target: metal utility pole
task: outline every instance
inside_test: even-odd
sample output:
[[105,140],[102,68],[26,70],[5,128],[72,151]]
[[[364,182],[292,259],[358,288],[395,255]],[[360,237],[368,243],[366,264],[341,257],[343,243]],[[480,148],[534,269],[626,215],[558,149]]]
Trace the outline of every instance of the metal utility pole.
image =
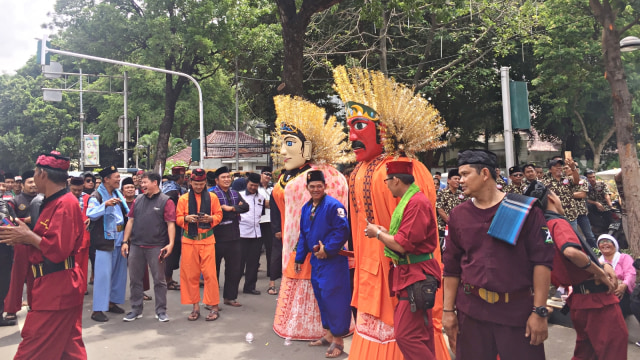
[[136,116],[136,141],[135,145],[136,163],[136,169],[139,169],[139,151],[140,151],[138,146],[139,140],[139,116],[140,115]]
[[238,91],[238,60],[236,54],[235,61],[235,113],[236,139],[235,150],[236,154],[235,159],[236,167],[236,171],[239,171],[239,114]]
[[187,74],[175,71],[169,70],[143,65],[93,56],[61,50],[53,49],[47,47],[47,37],[46,34],[41,42],[39,51],[40,57],[40,64],[43,65],[46,63],[46,52],[62,55],[109,63],[124,66],[129,66],[137,68],[185,77],[191,81],[196,87],[198,92],[199,100],[200,142],[200,152],[203,160],[206,153],[204,152],[206,139],[204,133],[203,102],[202,90],[198,82],[191,76]]
[[124,117],[123,121],[124,133],[123,141],[124,147],[123,145],[124,159],[123,166],[126,170],[128,167],[128,142],[129,138],[128,125],[127,111],[128,107],[127,96],[128,92],[127,85],[127,70],[124,73],[124,86],[123,84],[124,90],[123,89],[124,97],[124,110],[123,117]]
[[505,146],[505,151],[506,167],[507,169],[514,166],[514,153],[513,134],[511,118],[510,90],[509,85],[509,67],[501,67],[500,71],[501,73],[501,86],[502,94],[503,116],[504,132],[503,134]]
[[79,87],[80,91],[79,95],[80,101],[80,113],[79,117],[80,125],[80,146],[79,167],[80,171],[84,171],[84,123],[83,100],[83,81],[82,70],[80,67],[79,72]]

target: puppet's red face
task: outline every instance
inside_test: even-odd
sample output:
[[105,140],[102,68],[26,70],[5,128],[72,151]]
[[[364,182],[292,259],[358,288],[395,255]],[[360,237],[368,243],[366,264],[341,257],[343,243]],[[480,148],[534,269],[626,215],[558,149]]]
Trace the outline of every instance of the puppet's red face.
[[383,148],[382,144],[378,142],[376,130],[377,123],[364,117],[354,117],[347,120],[349,127],[349,138],[352,143],[352,148],[356,156],[356,160],[359,162],[372,160],[383,152]]

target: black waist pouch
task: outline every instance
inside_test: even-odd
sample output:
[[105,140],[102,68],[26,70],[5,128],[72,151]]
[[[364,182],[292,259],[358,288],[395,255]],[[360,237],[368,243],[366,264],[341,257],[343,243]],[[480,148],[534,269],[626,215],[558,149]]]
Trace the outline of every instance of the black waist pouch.
[[411,304],[411,311],[415,313],[416,308],[422,310],[432,309],[435,303],[436,293],[438,286],[438,280],[433,276],[426,273],[426,279],[416,282],[407,288],[408,292],[409,300]]

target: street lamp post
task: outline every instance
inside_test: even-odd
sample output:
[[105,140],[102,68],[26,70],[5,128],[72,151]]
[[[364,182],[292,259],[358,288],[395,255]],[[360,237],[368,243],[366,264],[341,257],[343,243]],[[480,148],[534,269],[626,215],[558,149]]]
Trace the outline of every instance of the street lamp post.
[[637,37],[633,36],[629,36],[624,38],[620,41],[620,48],[622,52],[629,52],[634,51],[640,49],[640,39]]

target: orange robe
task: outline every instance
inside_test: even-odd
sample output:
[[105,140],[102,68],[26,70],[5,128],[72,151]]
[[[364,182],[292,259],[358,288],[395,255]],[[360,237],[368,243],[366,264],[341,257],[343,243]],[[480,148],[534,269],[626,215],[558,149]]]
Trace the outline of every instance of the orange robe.
[[[383,155],[376,159],[362,163],[352,174],[350,185],[350,212],[355,261],[354,288],[352,305],[358,309],[356,324],[356,331],[353,337],[349,359],[376,360],[404,359],[394,339],[393,316],[398,299],[390,296],[388,275],[390,260],[384,256],[384,245],[376,238],[368,238],[363,234],[368,222],[380,225],[388,229],[393,211],[401,199],[394,198],[384,182],[386,178],[386,163],[395,159],[390,156]],[[450,360],[449,353],[442,331],[442,314],[443,300],[442,289],[439,289],[433,311],[433,319],[436,356],[438,360]],[[425,166],[417,160],[401,158],[397,160],[412,161],[415,181],[434,207],[433,225],[437,226],[435,207],[436,193],[431,174]],[[434,256],[442,267],[440,250],[437,246]]]
[[[182,304],[195,304],[200,302],[200,290],[199,285],[200,273],[204,278],[204,297],[203,302],[207,305],[218,305],[220,300],[219,287],[217,276],[215,246],[215,237],[213,234],[201,240],[196,240],[190,239],[183,235],[182,240],[182,250],[180,267],[181,269],[180,274],[181,286],[180,291]],[[189,223],[185,223],[184,217],[189,214],[189,194],[184,194],[179,198],[176,209],[176,221],[177,225],[183,228],[185,236],[188,231],[188,227]],[[205,190],[202,194],[207,194],[204,196],[210,196],[211,202],[211,215],[213,218],[212,228],[221,222],[223,214],[219,200],[217,196]],[[201,205],[201,194],[195,194],[198,211]],[[198,234],[205,233],[212,229],[199,229]]]

